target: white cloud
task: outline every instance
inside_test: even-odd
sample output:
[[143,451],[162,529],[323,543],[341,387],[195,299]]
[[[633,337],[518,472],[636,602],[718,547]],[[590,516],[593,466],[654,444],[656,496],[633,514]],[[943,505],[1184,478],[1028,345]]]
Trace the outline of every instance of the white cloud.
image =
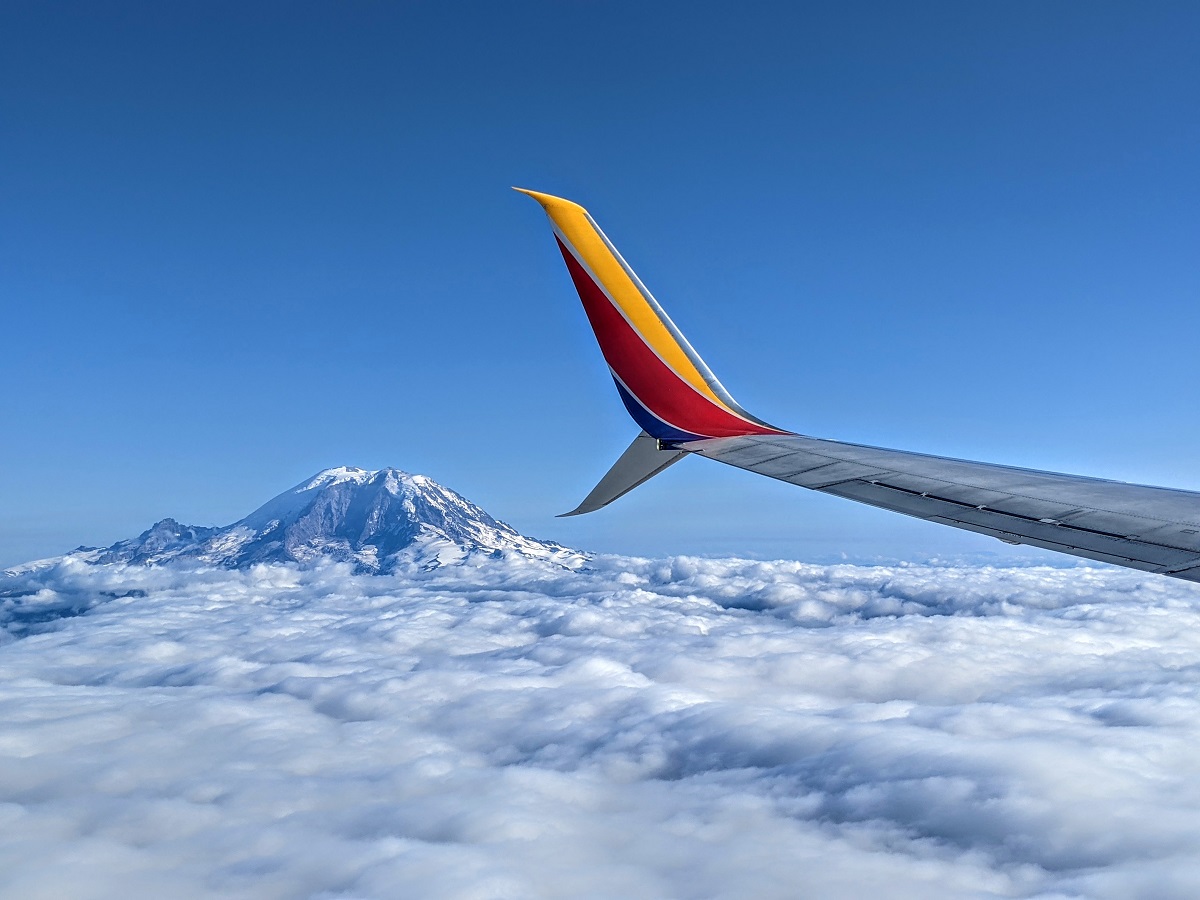
[[792,562],[598,557],[579,572],[518,558],[382,577],[352,576],[345,567],[231,571],[102,567],[69,562],[0,581],[0,617],[9,635],[0,659],[0,895],[27,897],[162,895],[176,897],[939,897],[1193,897],[1200,893],[1200,758],[1200,588],[1117,569],[815,566]]

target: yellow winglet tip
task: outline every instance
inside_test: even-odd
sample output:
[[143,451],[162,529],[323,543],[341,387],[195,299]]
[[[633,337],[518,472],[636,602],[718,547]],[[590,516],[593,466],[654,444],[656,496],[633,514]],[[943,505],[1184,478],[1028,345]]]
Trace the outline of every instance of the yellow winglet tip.
[[583,207],[567,199],[544,193],[513,186],[513,190],[532,197],[548,212],[555,209],[571,209],[584,211]]

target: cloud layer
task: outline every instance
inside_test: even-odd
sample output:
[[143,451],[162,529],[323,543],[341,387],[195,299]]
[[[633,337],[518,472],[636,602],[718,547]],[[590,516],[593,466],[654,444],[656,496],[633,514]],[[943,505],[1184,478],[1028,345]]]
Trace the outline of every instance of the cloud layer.
[[94,567],[70,560],[0,580],[0,895],[28,897],[799,897],[1197,897],[1200,885],[1200,587],[1117,569],[814,566],[793,562],[597,557],[576,571],[518,557],[381,577],[355,576],[339,564],[305,571],[279,566],[242,570]]

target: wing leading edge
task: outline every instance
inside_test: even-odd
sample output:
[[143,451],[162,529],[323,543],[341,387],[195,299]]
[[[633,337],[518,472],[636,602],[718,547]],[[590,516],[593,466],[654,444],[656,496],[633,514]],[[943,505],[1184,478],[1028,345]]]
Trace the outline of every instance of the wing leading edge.
[[705,457],[775,479],[938,523],[989,535],[1009,543],[1024,544],[1200,583],[1200,493],[946,458],[807,437],[769,425],[739,407],[581,206],[546,194],[522,190],[538,201],[548,213],[558,244],[626,408],[644,431],[572,515],[593,511],[607,505],[688,454]]

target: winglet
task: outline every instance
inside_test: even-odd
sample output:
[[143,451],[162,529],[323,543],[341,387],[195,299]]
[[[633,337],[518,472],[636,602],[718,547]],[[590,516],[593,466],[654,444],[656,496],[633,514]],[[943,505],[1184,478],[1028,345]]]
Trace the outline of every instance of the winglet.
[[675,445],[708,438],[786,433],[753,416],[737,404],[583,207],[561,197],[522,188],[514,189],[535,199],[547,213],[559,248],[626,409],[643,431],[584,501],[568,517],[602,508],[687,455]]
[[513,188],[535,199],[548,215],[558,245],[622,400],[631,416],[651,438],[676,443],[708,438],[758,434],[787,434],[753,416],[736,403],[583,207],[561,197],[521,188]]
[[534,199],[549,213],[552,208],[559,209],[570,209],[587,215],[586,211],[579,205],[571,201],[548,194],[514,186],[513,190],[526,195]]
[[659,441],[642,431],[586,498],[573,510],[557,517],[571,517],[595,511],[614,501],[664,470],[687,455],[685,451],[662,448]]

